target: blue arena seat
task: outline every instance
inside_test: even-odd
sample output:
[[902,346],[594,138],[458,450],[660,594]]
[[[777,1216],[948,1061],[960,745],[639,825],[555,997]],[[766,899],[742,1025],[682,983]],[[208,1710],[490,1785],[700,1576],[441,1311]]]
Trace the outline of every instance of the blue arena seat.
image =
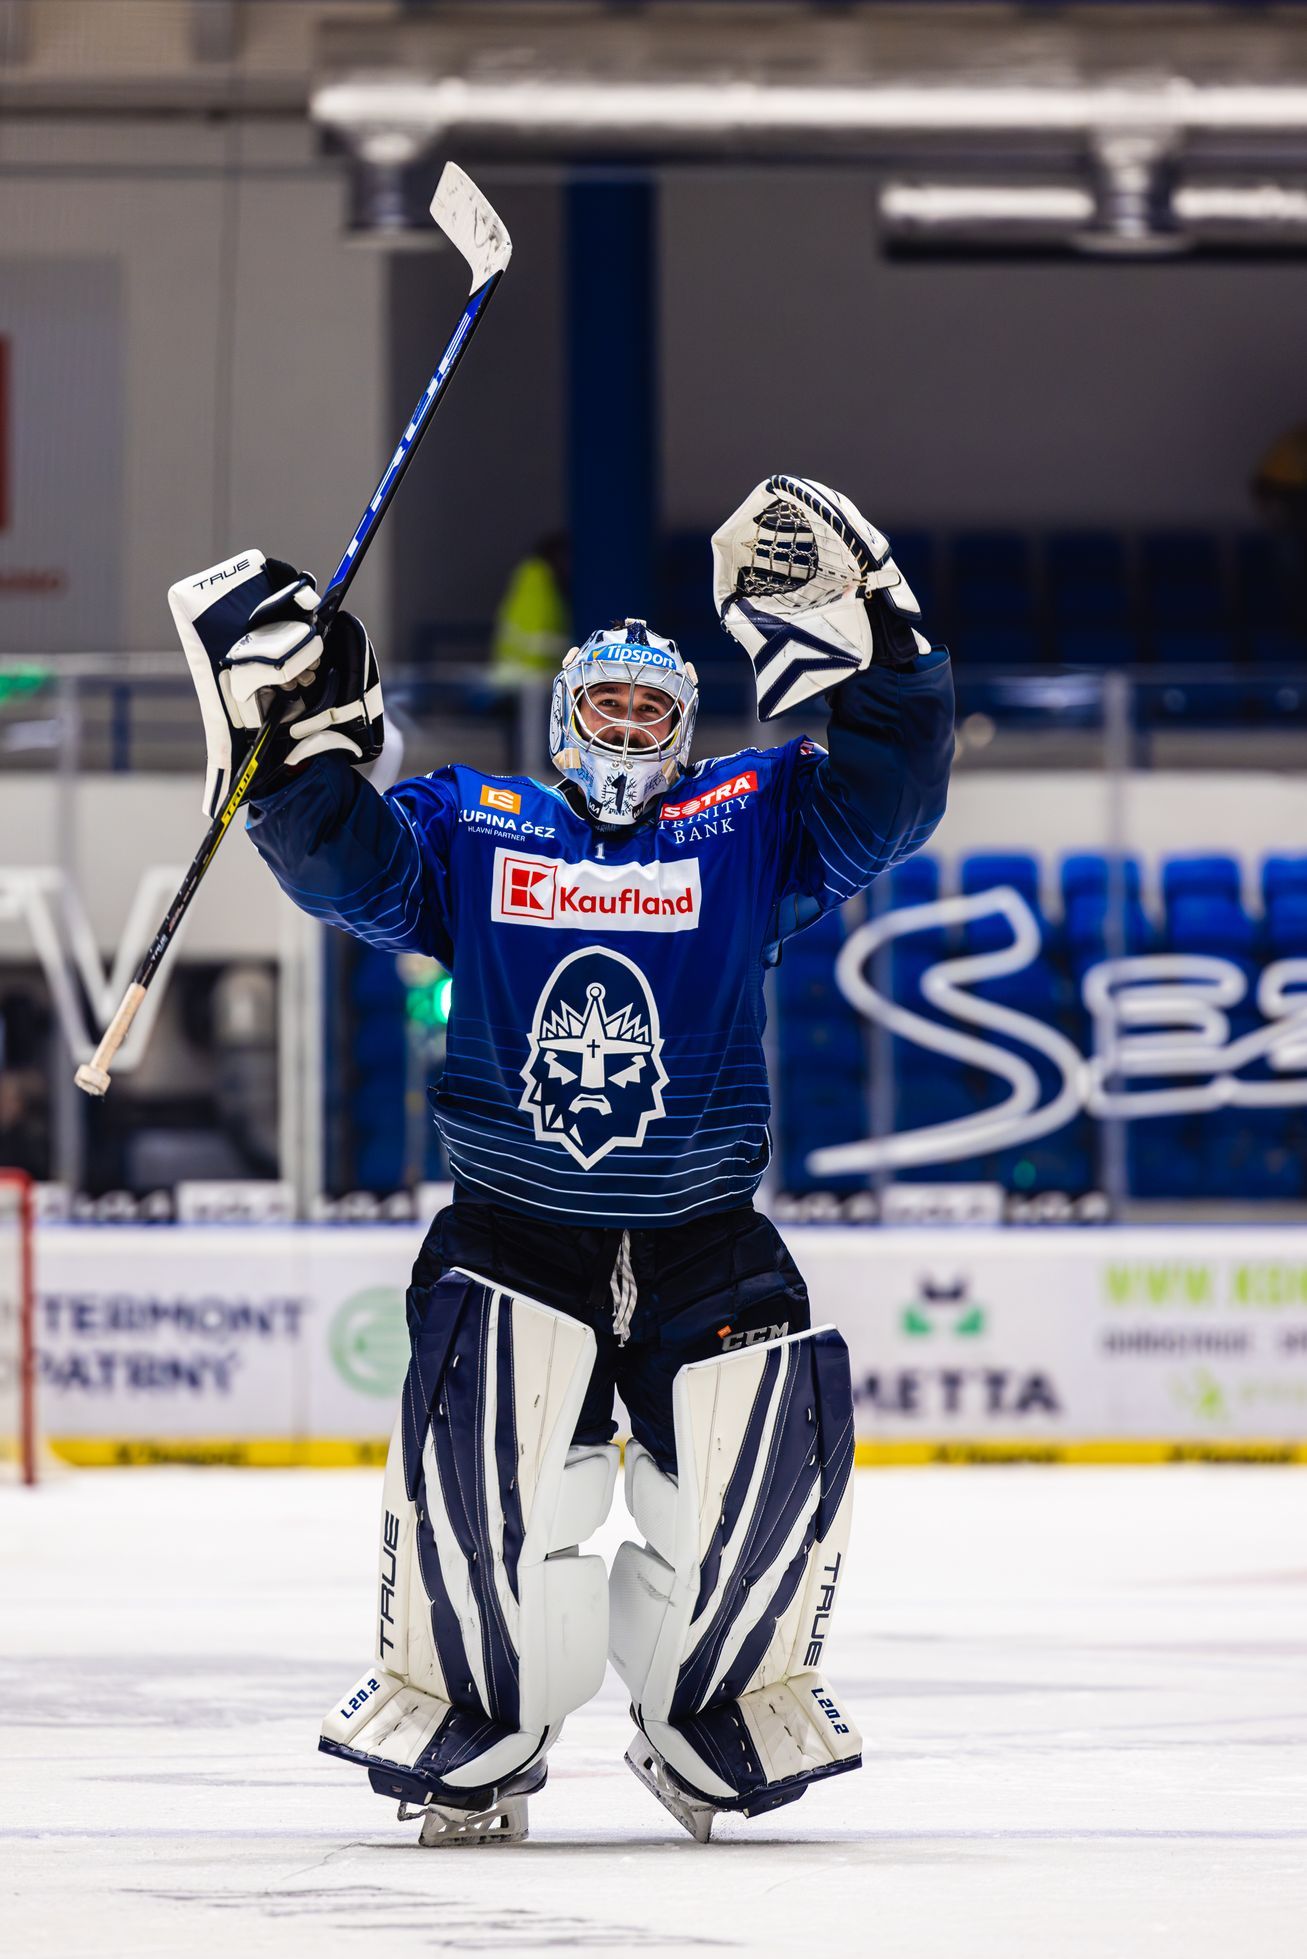
[[1109,957],[1142,955],[1155,950],[1157,934],[1137,898],[1127,898],[1119,921],[1110,915],[1106,898],[1088,894],[1071,900],[1067,907],[1063,931],[1072,974],[1078,982],[1089,967]]
[[1167,931],[1170,949],[1178,952],[1207,953],[1246,962],[1253,956],[1256,934],[1254,924],[1240,904],[1221,896],[1202,891],[1178,895],[1168,907]]
[[1151,618],[1159,624],[1218,626],[1226,619],[1228,608],[1223,580],[1220,541],[1214,534],[1198,531],[1167,531],[1146,534],[1141,541],[1141,581],[1145,604]]
[[904,862],[894,866],[890,873],[890,897],[895,907],[931,902],[938,898],[940,890],[940,866],[938,860],[927,853],[919,853]]
[[1223,897],[1236,905],[1240,903],[1241,883],[1240,867],[1235,857],[1212,853],[1177,856],[1164,861],[1162,869],[1162,892],[1168,912],[1176,898],[1198,894],[1211,897]]
[[1243,534],[1236,539],[1234,556],[1237,617],[1254,627],[1285,628],[1291,620],[1302,583],[1303,573],[1292,544],[1282,537],[1264,531]]
[[1129,613],[1129,585],[1125,542],[1118,534],[1100,531],[1052,532],[1047,541],[1045,564],[1052,616],[1062,625],[1123,624]]
[[959,535],[953,539],[951,554],[951,613],[959,625],[964,621],[1012,625],[1029,623],[1033,617],[1035,588],[1030,540],[1021,534],[1005,532],[978,532]]
[[1009,884],[1018,891],[1038,917],[1043,917],[1040,899],[1040,871],[1037,859],[1032,854],[1013,852],[987,852],[973,854],[963,859],[960,868],[960,887],[965,896]]
[[1261,872],[1261,890],[1264,904],[1268,907],[1279,898],[1292,894],[1307,896],[1307,855],[1287,855],[1271,854],[1264,859]]
[[1277,959],[1307,955],[1307,891],[1289,890],[1276,895],[1267,905],[1264,926],[1266,949],[1270,957]]
[[[1099,853],[1072,853],[1063,858],[1060,875],[1060,887],[1065,912],[1075,900],[1091,897],[1106,903],[1112,886],[1111,861],[1107,855]],[[1124,897],[1138,900],[1140,893],[1140,868],[1137,858],[1127,857],[1119,861],[1120,883]]]
[[834,967],[845,936],[844,921],[839,912],[826,915],[789,943],[773,979],[781,1100],[786,1130],[784,1141],[787,1188],[801,1188],[789,1178],[798,1175],[797,1159],[825,1139],[835,1140],[860,1133],[867,1100],[865,1024],[837,987]]
[[920,606],[929,632],[932,618],[937,613],[939,600],[939,580],[936,568],[937,551],[934,538],[926,532],[896,530],[889,539],[895,562],[911,588]]

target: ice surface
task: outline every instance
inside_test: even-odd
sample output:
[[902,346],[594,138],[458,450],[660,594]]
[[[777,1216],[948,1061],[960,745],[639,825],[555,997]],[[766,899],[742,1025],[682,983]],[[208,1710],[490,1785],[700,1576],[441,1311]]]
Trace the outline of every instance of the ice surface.
[[[757,1822],[726,1821],[706,1848],[685,1837],[621,1764],[629,1729],[619,1682],[567,1725],[523,1847],[426,1851],[359,1774],[314,1753],[319,1715],[368,1660],[378,1474],[202,1470],[85,1472],[38,1490],[0,1489],[0,1838],[0,1952],[25,1955],[336,1955],[660,1950],[876,1954],[888,1959],[1078,1959],[1084,1955],[1243,1959],[1307,1952],[1307,1478],[1293,1469],[1185,1468],[862,1471],[850,1574],[829,1652],[831,1677],[868,1736],[868,1766]],[[603,1548],[625,1534],[619,1510]]]

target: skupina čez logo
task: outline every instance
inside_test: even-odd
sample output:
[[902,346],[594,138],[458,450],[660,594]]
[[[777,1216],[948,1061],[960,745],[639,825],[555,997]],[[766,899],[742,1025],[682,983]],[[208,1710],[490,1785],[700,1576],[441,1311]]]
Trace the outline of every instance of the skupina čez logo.
[[519,1105],[532,1114],[538,1139],[559,1143],[587,1171],[617,1146],[641,1147],[649,1122],[664,1115],[662,1090],[668,1078],[661,1062],[662,1041],[656,1003],[643,973],[631,960],[616,952],[582,949],[560,962],[544,985],[534,1012],[528,1061],[521,1072],[526,1085]]

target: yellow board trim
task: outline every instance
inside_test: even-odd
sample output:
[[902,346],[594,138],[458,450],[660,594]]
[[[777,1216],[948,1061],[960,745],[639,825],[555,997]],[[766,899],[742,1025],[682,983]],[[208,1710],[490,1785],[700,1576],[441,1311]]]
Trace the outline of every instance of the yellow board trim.
[[1054,1464],[1107,1465],[1169,1464],[1191,1462],[1251,1463],[1281,1465],[1307,1464],[1307,1442],[1252,1439],[1150,1439],[1134,1437],[1056,1441],[1029,1439],[924,1441],[858,1440],[854,1459],[859,1467]]
[[384,1467],[389,1439],[363,1440],[336,1438],[293,1439],[285,1438],[148,1438],[52,1437],[47,1444],[56,1456],[78,1468],[178,1465],[206,1467],[301,1468]]
[[[861,1467],[1052,1464],[1163,1464],[1202,1462],[1284,1465],[1307,1465],[1307,1440],[1110,1438],[1063,1441],[1024,1438],[992,1440],[858,1440],[855,1461]],[[47,1445],[54,1454],[78,1468],[165,1465],[271,1468],[379,1467],[384,1464],[388,1440],[256,1438],[163,1438],[137,1439],[50,1437]]]

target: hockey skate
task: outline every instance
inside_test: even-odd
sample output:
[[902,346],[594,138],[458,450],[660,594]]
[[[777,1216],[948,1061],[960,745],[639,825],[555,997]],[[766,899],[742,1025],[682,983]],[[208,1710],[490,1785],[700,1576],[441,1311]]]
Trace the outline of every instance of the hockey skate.
[[422,1817],[419,1845],[425,1847],[474,1846],[488,1844],[519,1844],[528,1838],[528,1797],[545,1785],[547,1770],[542,1762],[523,1774],[486,1793],[484,1800],[474,1807],[459,1807],[435,1801],[429,1794],[424,1802],[401,1799],[397,1813],[400,1822]]
[[676,1781],[663,1759],[642,1734],[637,1733],[626,1751],[625,1760],[636,1777],[698,1843],[707,1843],[710,1839],[713,1822],[720,1809],[717,1805],[692,1795]]

